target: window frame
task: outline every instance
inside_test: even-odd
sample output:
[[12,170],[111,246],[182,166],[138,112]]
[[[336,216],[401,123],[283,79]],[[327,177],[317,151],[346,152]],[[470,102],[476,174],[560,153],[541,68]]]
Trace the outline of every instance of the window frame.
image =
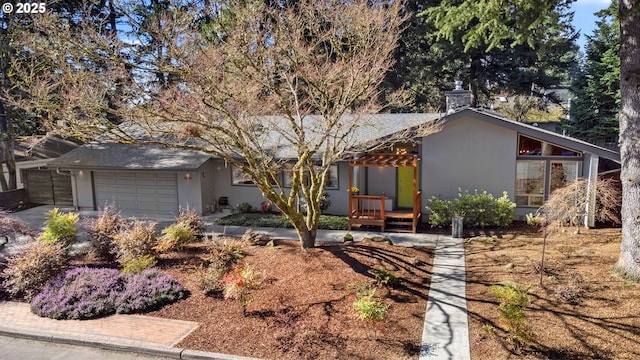
[[[518,132],[518,138],[516,150],[516,162],[514,180],[515,178],[514,199],[518,208],[538,208],[546,202],[551,193],[551,174],[552,164],[557,163],[572,163],[577,167],[576,172],[576,180],[582,176],[584,161],[584,153],[580,151],[575,150],[546,141],[522,134]],[[530,201],[531,197],[539,197],[539,195],[535,195],[518,193],[518,162],[539,162],[544,163],[543,185],[542,204],[538,205],[534,204]],[[520,155],[520,143],[522,137],[540,141],[542,146],[545,144],[573,152],[576,155],[544,155],[540,154],[530,155]],[[522,205],[517,202],[519,196],[527,196],[527,205]]]
[[[340,190],[340,177],[339,172],[340,174],[338,163],[333,164],[329,165],[329,172],[328,176],[331,176],[332,168],[335,168],[335,180],[336,184],[331,186],[327,185],[324,190]],[[284,188],[291,188],[291,181],[290,183],[291,175],[290,177],[291,170],[291,166],[287,165],[285,170],[282,171],[282,183]],[[307,182],[308,184],[308,177]]]

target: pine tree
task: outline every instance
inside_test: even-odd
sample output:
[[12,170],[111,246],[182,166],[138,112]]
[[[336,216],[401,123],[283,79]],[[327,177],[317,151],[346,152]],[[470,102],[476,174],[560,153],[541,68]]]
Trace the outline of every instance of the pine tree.
[[597,145],[610,147],[616,145],[619,130],[618,113],[620,109],[620,59],[618,54],[620,47],[620,26],[618,18],[618,2],[614,1],[608,8],[597,13],[598,19],[597,28],[592,35],[587,36],[586,53],[579,71],[572,84],[572,92],[575,96],[572,101],[569,120],[563,123],[563,127],[569,135],[588,141]]

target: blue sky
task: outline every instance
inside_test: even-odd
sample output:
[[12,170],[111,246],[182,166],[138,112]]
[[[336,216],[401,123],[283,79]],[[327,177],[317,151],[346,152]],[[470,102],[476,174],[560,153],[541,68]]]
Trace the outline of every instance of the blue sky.
[[578,41],[578,45],[583,48],[586,41],[585,35],[592,35],[593,31],[596,27],[595,21],[596,23],[597,18],[594,13],[609,6],[612,0],[578,0],[572,4],[572,8],[575,12],[573,24],[576,30],[580,30],[581,35]]

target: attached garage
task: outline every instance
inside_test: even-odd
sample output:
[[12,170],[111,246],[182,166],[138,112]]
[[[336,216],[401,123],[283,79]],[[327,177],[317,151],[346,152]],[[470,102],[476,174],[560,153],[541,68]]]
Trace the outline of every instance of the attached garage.
[[103,207],[107,204],[114,202],[120,210],[131,211],[143,211],[153,213],[177,213],[179,205],[177,186],[177,174],[173,172],[164,173],[160,172],[140,172],[124,171],[116,172],[94,171],[94,182],[96,202],[98,207]]
[[191,208],[201,213],[211,211],[215,202],[214,179],[218,171],[210,155],[202,152],[167,148],[151,145],[138,145],[107,143],[89,143],[85,144],[53,161],[48,165],[61,171],[69,171],[74,195],[74,206],[82,210],[98,210],[113,202],[118,210],[138,216],[151,215],[168,215],[177,214],[181,208]]

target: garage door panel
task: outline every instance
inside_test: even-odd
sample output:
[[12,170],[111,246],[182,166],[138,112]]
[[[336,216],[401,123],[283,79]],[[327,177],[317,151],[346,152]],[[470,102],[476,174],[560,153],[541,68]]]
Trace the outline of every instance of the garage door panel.
[[138,210],[151,212],[166,213],[176,212],[178,209],[177,180],[176,173],[160,174],[137,172],[96,172],[94,176],[94,182],[97,204],[103,204],[109,202],[115,201],[119,210]]

